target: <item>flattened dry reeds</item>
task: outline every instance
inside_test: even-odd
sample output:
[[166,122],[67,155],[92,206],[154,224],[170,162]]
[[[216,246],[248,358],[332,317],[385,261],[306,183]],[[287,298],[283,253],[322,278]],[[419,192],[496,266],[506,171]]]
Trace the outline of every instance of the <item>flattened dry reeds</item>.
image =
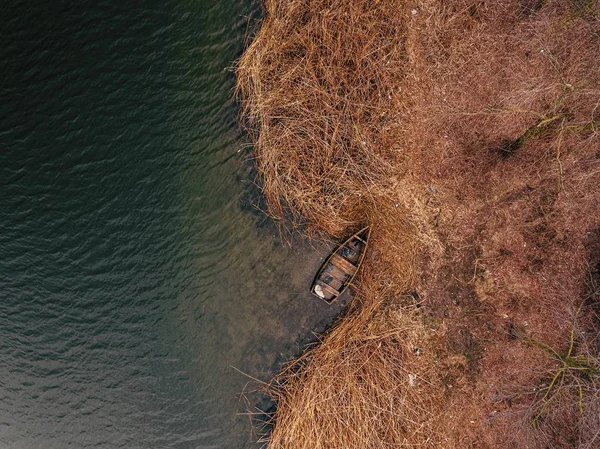
[[[243,120],[253,140],[256,166],[271,215],[341,239],[366,221],[374,228],[369,253],[360,274],[353,309],[319,344],[275,380],[273,393],[278,402],[269,448],[390,448],[394,447],[493,448],[596,447],[600,441],[599,380],[583,378],[581,388],[565,388],[549,408],[541,404],[557,370],[555,359],[514,337],[513,329],[523,326],[531,337],[561,354],[570,352],[593,357],[600,351],[599,286],[600,249],[600,2],[575,0],[554,1],[402,0],[265,0],[265,15],[260,30],[238,64],[238,91],[242,100]],[[408,308],[412,289],[419,291],[420,312]],[[414,357],[410,348],[418,344],[427,349],[422,357]],[[411,385],[411,373],[423,382]],[[572,391],[586,392],[580,399]]]

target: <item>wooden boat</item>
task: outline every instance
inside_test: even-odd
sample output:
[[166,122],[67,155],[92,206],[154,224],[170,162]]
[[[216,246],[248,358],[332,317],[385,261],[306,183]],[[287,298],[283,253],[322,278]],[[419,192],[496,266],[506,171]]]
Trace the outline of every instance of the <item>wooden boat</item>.
[[370,227],[365,227],[352,236],[337,248],[328,258],[322,266],[316,276],[310,292],[329,303],[333,303],[348,288],[358,271],[364,258],[367,247],[370,234]]

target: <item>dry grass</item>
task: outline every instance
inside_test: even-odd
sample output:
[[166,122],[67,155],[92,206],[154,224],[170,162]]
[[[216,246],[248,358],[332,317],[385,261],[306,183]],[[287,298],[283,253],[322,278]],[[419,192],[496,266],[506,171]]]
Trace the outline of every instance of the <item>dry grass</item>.
[[338,236],[364,219],[368,209],[375,204],[396,171],[394,146],[387,128],[395,125],[388,117],[390,111],[395,109],[389,89],[404,64],[403,36],[397,32],[404,20],[396,9],[398,4],[383,2],[374,7],[370,2],[335,2],[328,1],[295,2],[266,1],[266,16],[261,30],[241,59],[238,70],[238,87],[244,99],[244,116],[255,139],[256,163],[262,178],[263,189],[273,215],[281,218],[288,211],[296,221]]
[[[548,408],[542,402],[561,361],[514,336],[514,329],[524,327],[531,338],[560,354],[574,353],[591,360],[598,356],[600,321],[600,132],[600,4],[592,0],[548,1],[509,0],[498,2],[455,0],[393,1],[267,0],[261,29],[238,64],[238,87],[242,100],[244,121],[254,141],[254,155],[271,216],[304,226],[308,233],[322,232],[339,239],[368,220],[374,227],[370,252],[361,274],[353,311],[294,367],[279,376],[275,393],[279,403],[270,448],[472,447],[597,447],[600,441],[599,389],[597,377],[578,379],[582,387],[561,389]],[[424,306],[407,312],[412,289],[418,290]],[[417,341],[428,350],[414,358],[410,347]],[[410,385],[406,374],[414,372],[424,382]]]
[[317,349],[310,351],[278,376],[273,391],[278,403],[277,423],[270,438],[270,447],[310,447],[316,449],[339,447],[350,448],[357,447],[386,448],[395,441],[399,447],[417,447],[431,440],[430,428],[432,415],[432,403],[438,401],[442,392],[434,388],[430,378],[429,367],[434,362],[435,350],[432,331],[423,325],[414,310],[400,308],[385,301],[371,301],[369,305],[351,313],[342,324],[332,331]]

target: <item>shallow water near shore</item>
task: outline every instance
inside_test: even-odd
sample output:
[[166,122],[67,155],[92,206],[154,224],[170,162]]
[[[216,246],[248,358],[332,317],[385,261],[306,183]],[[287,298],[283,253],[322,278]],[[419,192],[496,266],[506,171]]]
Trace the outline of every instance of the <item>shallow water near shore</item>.
[[257,194],[236,120],[237,106],[232,98],[234,61],[241,53],[251,17],[259,16],[258,4],[244,1],[203,2],[179,1],[126,2],[106,1],[70,3],[37,2],[34,8],[13,0],[3,4],[1,19],[3,73],[0,78],[0,358],[0,446],[8,448],[240,448],[253,446],[244,401],[238,396],[250,379],[236,370],[266,380],[310,338],[312,330],[323,330],[343,305],[331,307],[308,294],[309,281],[327,250],[298,240],[293,248],[283,245],[273,224],[250,206]]

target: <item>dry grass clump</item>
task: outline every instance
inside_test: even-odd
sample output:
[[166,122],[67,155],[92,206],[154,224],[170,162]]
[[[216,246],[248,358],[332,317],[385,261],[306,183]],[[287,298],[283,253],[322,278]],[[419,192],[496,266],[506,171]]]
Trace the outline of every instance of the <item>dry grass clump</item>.
[[274,382],[274,396],[278,402],[278,412],[269,448],[296,448],[301,449],[419,447],[432,443],[436,435],[431,432],[435,404],[443,392],[434,388],[429,367],[433,364],[436,350],[432,330],[426,327],[414,308],[402,308],[389,302],[368,298],[368,306],[353,311],[315,349],[310,351],[281,372]]
[[388,129],[395,124],[389,118],[396,110],[391,90],[404,70],[406,55],[403,45],[406,16],[402,2],[340,2],[329,0],[283,2],[275,0],[265,1],[265,17],[260,31],[242,57],[238,66],[238,88],[243,99],[244,117],[254,138],[255,159],[271,214],[281,218],[288,211],[295,220],[337,236],[364,219],[367,208],[382,194],[396,170],[396,146]]
[[[351,0],[340,2],[323,0],[266,1],[262,28],[238,64],[238,89],[243,98],[244,118],[255,144],[255,158],[271,215],[307,225],[307,230],[342,237],[366,221],[373,225],[372,244],[361,272],[354,310],[325,339],[278,379],[276,394],[279,403],[270,447],[436,447],[529,448],[596,447],[600,444],[599,385],[597,374],[577,378],[569,369],[559,390],[552,380],[570,353],[582,360],[597,360],[600,349],[600,117],[600,3],[596,0],[535,1],[425,0]],[[419,292],[420,312],[397,312],[414,288]],[[421,358],[409,356],[415,336],[431,348]],[[524,329],[529,338],[554,351],[559,358],[523,339],[515,329]],[[414,372],[428,381],[414,386],[406,384],[406,373]]]

